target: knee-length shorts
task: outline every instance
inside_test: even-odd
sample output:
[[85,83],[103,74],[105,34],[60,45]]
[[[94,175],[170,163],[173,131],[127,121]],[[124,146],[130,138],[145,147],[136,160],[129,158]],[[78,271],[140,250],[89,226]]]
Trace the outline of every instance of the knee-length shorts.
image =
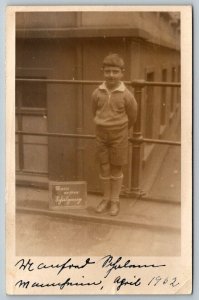
[[106,128],[102,126],[96,126],[96,132],[97,154],[97,158],[100,164],[104,164],[109,163],[113,165],[116,165],[121,166],[127,164],[128,160],[128,126],[125,126],[125,128],[119,129],[114,129]]

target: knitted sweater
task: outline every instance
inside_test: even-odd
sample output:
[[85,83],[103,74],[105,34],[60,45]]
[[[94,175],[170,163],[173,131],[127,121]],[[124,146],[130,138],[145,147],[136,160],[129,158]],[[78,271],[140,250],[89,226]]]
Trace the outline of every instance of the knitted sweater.
[[115,128],[122,128],[128,124],[129,129],[133,125],[136,119],[137,111],[137,104],[135,99],[133,95],[126,87],[123,82],[113,91],[109,91],[106,86],[104,81],[93,93],[92,96],[92,106],[95,124],[101,126]]

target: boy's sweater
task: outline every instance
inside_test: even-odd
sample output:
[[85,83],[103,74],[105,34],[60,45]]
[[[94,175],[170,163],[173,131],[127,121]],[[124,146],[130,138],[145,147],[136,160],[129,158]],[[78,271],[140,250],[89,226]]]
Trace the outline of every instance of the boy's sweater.
[[94,121],[96,125],[101,126],[115,128],[120,128],[124,127],[128,124],[129,129],[133,125],[136,119],[137,111],[137,104],[135,99],[131,92],[127,89],[123,82],[114,90],[110,92],[106,87],[105,82],[104,82],[93,92],[92,97],[92,105],[94,117]]

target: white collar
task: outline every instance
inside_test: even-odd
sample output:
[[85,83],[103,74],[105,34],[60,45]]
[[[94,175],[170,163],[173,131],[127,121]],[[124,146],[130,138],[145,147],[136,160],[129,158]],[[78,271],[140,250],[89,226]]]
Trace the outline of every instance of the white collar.
[[126,88],[123,82],[121,82],[119,86],[113,90],[111,91],[108,90],[104,81],[99,87],[99,89],[104,90],[105,90],[109,93],[112,92],[110,93],[117,91],[124,92],[125,88]]

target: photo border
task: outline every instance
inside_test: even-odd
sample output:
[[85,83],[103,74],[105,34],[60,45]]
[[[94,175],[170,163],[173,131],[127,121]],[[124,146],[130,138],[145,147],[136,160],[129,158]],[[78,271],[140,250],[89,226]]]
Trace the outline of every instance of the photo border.
[[[4,185],[5,181],[3,179],[3,183],[2,187],[3,185],[3,191],[4,189]],[[4,122],[5,118],[3,114],[2,119]],[[2,112],[3,111],[4,114],[5,109],[4,105],[3,108]],[[196,135],[196,131],[194,131],[195,135],[194,133],[194,138]],[[26,1],[26,3],[28,2],[30,5],[30,1],[27,1]],[[194,85],[194,89],[196,89],[196,85]],[[131,4],[133,5],[134,4],[131,0]],[[9,3],[9,5],[12,5],[12,3]],[[5,154],[3,152],[3,158]],[[126,298],[127,297],[129,296],[125,296],[125,300]],[[193,205],[196,207],[197,207],[195,204]],[[121,297],[123,296],[119,296],[119,298]],[[194,116],[196,113],[195,111]],[[190,1],[189,4],[191,4]],[[144,2],[143,5],[145,5]],[[196,29],[195,33],[197,31]],[[197,107],[195,104],[196,108],[197,108]],[[145,2],[147,1],[142,1]],[[4,217],[3,220],[5,217],[4,215]],[[96,296],[91,296],[94,297]],[[163,296],[158,296],[161,297]],[[155,2],[154,0],[153,2]],[[44,4],[46,4],[45,2]],[[155,3],[154,5],[156,5]],[[196,211],[198,211],[197,209]],[[46,297],[48,297],[47,295]],[[82,295],[81,297],[83,297]],[[41,2],[40,3],[41,5]],[[196,95],[196,92],[195,93]],[[196,118],[195,119],[196,121]],[[197,194],[197,191],[196,192]],[[195,213],[195,210],[194,211]],[[74,300],[74,297],[73,298]],[[140,300],[140,297],[139,298]]]

